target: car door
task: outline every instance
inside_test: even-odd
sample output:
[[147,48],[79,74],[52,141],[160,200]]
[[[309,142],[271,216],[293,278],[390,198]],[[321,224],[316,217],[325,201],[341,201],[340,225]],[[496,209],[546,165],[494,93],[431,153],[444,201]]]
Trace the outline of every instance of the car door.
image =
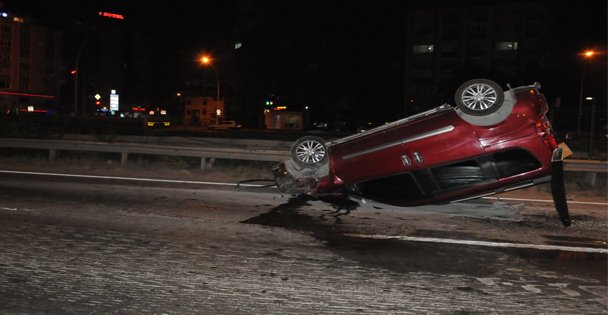
[[[331,148],[332,166],[335,176],[348,185],[357,187],[363,194],[384,202],[395,204],[405,204],[421,198],[429,198],[435,192],[443,188],[434,180],[433,167],[458,162],[464,159],[483,154],[483,150],[471,126],[458,117],[452,109],[441,113],[420,118],[413,121],[398,125],[391,129],[372,133],[370,135],[346,142]],[[439,170],[438,175],[443,175]]]

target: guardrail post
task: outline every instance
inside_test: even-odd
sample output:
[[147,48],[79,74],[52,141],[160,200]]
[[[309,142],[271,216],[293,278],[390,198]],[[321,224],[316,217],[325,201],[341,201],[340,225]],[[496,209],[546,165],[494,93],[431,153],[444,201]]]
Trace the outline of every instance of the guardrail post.
[[215,158],[209,158],[209,160],[208,161],[206,157],[201,157],[201,162],[200,167],[202,170],[212,168],[213,164],[214,164]]
[[121,165],[125,165],[127,161],[128,157],[128,152],[124,151],[122,152],[121,153]]
[[585,180],[593,187],[597,186],[596,185],[597,175],[598,174],[594,172],[592,173],[590,172],[585,174]]
[[56,156],[56,149],[52,148],[50,148],[49,151],[49,161],[53,162]]

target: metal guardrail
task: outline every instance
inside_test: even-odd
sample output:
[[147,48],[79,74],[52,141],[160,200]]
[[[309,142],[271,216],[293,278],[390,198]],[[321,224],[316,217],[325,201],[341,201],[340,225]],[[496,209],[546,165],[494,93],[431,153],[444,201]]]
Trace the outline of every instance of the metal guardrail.
[[608,173],[608,161],[585,160],[573,159],[564,159],[564,170],[571,172],[579,172],[600,173]]
[[225,159],[259,161],[270,161],[272,162],[281,161],[289,158],[289,152],[285,150],[261,149],[246,147],[247,148],[225,147],[208,147],[157,145],[133,143],[92,142],[86,141],[62,140],[46,140],[4,138],[0,140],[0,147],[9,148],[34,149],[49,150],[49,160],[54,160],[56,156],[56,151],[79,151],[121,153],[121,164],[125,164],[129,154],[139,154],[173,156],[196,157],[201,158],[201,169],[210,168],[216,159]]
[[[129,154],[139,154],[173,156],[196,157],[201,158],[201,168],[204,169],[212,166],[216,159],[225,159],[278,162],[288,159],[290,155],[289,149],[282,149],[273,144],[273,149],[266,146],[262,148],[253,140],[249,143],[239,143],[239,145],[210,147],[207,143],[199,146],[187,145],[174,145],[152,144],[120,142],[105,142],[74,140],[48,140],[30,139],[0,138],[0,147],[7,148],[33,149],[48,150],[50,160],[55,159],[56,151],[75,151],[108,152],[121,154],[121,164],[126,163]],[[566,159],[564,170],[568,172],[603,173],[608,173],[608,161],[602,161]]]
[[111,138],[105,139],[101,138],[97,135],[81,134],[65,134],[60,140],[68,140],[90,142],[97,142],[101,141],[115,143],[142,144],[167,146],[165,145],[195,147],[220,147],[224,148],[228,147],[233,148],[252,147],[276,150],[289,149],[293,141],[280,140],[235,138],[215,137],[167,136],[158,135],[152,136],[130,135],[112,135]]

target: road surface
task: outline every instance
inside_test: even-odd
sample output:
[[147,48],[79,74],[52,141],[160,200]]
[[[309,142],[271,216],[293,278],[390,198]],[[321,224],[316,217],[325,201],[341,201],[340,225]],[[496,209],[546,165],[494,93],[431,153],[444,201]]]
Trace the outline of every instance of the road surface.
[[543,202],[480,200],[459,204],[411,208],[394,208],[368,201],[336,198],[317,200],[281,194],[270,188],[235,187],[229,183],[217,185],[199,182],[168,182],[0,173],[0,313],[38,313],[289,314],[528,313],[600,314],[608,312],[606,235],[607,221],[589,214],[607,208],[601,204],[583,204],[572,207],[574,222],[571,228],[562,228],[551,205]]

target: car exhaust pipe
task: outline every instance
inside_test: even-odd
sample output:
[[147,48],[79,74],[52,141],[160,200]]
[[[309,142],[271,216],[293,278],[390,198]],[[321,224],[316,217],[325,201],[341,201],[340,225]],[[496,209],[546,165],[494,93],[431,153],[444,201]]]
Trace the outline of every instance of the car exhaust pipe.
[[564,180],[564,176],[562,154],[562,148],[558,146],[553,152],[551,164],[551,188],[554,204],[559,216],[560,220],[565,227],[571,226],[571,221],[568,208],[565,191]]

